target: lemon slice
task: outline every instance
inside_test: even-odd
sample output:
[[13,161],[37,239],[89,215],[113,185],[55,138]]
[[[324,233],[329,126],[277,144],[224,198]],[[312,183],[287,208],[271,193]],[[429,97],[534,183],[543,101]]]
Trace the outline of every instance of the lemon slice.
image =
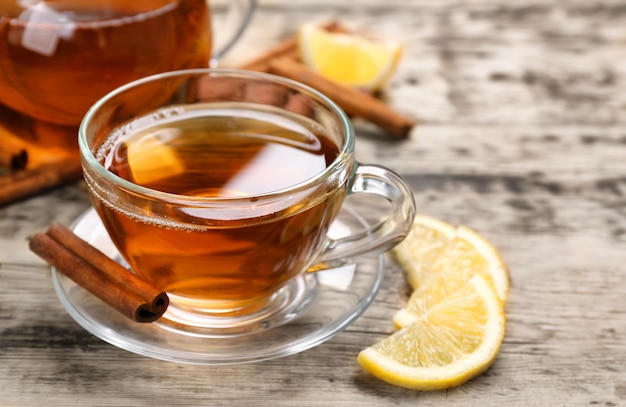
[[458,386],[486,370],[497,357],[505,333],[505,318],[500,300],[491,281],[482,274],[476,274],[466,284],[457,284],[458,290],[432,293],[433,302],[419,314],[414,322],[392,335],[359,353],[357,361],[367,372],[391,384],[417,390],[436,390]]
[[347,33],[330,32],[313,24],[306,24],[300,27],[298,38],[300,57],[303,63],[327,78],[345,85],[373,91],[378,89],[384,85],[394,71],[401,56],[401,45],[396,42],[365,38],[359,35]]
[[508,271],[500,255],[494,246],[486,239],[473,230],[465,226],[459,226],[456,231],[456,235],[450,246],[445,253],[435,265],[435,269],[459,269],[463,268],[471,273],[472,269],[475,273],[482,272],[490,276],[500,299],[503,303],[507,300],[510,288]]
[[185,169],[185,165],[177,153],[175,148],[171,146],[173,140],[179,136],[179,130],[166,128],[152,133],[145,131],[145,134],[137,134],[132,142],[123,144],[126,148],[126,157],[132,176],[133,182],[145,186],[162,178],[164,174],[173,175],[182,173]]
[[393,251],[399,263],[406,271],[408,281],[413,289],[417,289],[420,283],[430,274],[434,264],[448,247],[456,234],[456,228],[450,224],[438,219],[424,215],[417,215],[415,217],[410,231],[407,237],[400,243],[394,247]]
[[394,325],[398,328],[402,328],[411,324],[420,319],[420,316],[423,315],[444,299],[466,286],[471,279],[477,275],[479,275],[493,284],[491,277],[482,272],[478,272],[471,270],[457,270],[451,269],[434,275],[430,278],[416,290],[412,294],[405,307],[396,313],[393,318]]
[[477,273],[484,273],[492,279],[500,299],[505,302],[508,296],[509,288],[509,281],[508,272],[505,265],[497,251],[492,244],[476,232],[465,226],[455,227],[443,221],[423,215],[418,215],[415,219],[410,232],[403,242],[394,248],[394,253],[399,262],[406,272],[408,280],[414,290],[418,288],[436,275],[450,271],[464,275],[467,280]]

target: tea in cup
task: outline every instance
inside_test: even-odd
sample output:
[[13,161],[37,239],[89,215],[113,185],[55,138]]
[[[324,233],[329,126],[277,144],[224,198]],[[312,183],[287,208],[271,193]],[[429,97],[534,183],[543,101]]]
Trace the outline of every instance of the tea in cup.
[[[289,311],[309,294],[296,292],[303,288],[290,282],[307,271],[324,269],[358,255],[383,253],[407,235],[415,210],[412,193],[402,178],[384,167],[359,164],[354,157],[354,132],[348,117],[331,100],[307,86],[276,76],[245,71],[204,69],[178,71],[152,76],[130,83],[105,96],[90,109],[80,127],[79,143],[85,179],[95,208],[114,244],[134,272],[170,295],[170,305],[160,323],[172,329],[195,335],[241,334],[280,325],[293,316]],[[355,235],[332,239],[327,234],[348,195],[362,193],[379,195],[390,202],[389,215],[380,223]]]
[[[0,123],[26,137],[33,135],[45,144],[47,138],[62,133],[74,143],[77,128],[89,107],[105,94],[122,85],[145,76],[168,71],[192,68],[208,68],[212,50],[211,14],[207,0],[153,0],[143,1],[109,0],[70,1],[38,0],[34,1],[0,0]],[[244,13],[247,17],[252,11],[255,1],[245,1],[248,5]],[[242,2],[233,0],[232,6]]]

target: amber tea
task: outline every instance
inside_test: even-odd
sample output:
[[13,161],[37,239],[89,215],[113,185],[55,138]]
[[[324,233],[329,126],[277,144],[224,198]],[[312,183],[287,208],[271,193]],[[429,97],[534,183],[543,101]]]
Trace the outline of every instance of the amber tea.
[[15,111],[44,122],[77,127],[88,108],[108,92],[125,83],[151,74],[179,69],[207,67],[211,51],[211,38],[209,12],[206,0],[153,0],[149,1],[115,0],[64,1],[54,0],[27,2],[15,0],[0,0],[0,103]]
[[[321,243],[343,200],[345,188],[311,194],[307,194],[286,203],[282,200],[259,207],[257,219],[223,215],[210,206],[174,209],[158,205],[144,208],[145,214],[138,216],[96,199],[94,203],[114,242],[137,273],[168,292],[173,303],[182,308],[220,310],[225,313],[234,312],[264,300],[313,261],[322,248]],[[136,119],[116,130],[97,152],[97,159],[111,172],[138,185],[162,192],[199,198],[238,199],[244,206],[255,207],[259,197],[289,188],[315,177],[326,169],[339,154],[339,147],[309,122],[292,120],[279,111],[246,104],[199,104],[168,108]],[[168,217],[168,222],[158,221],[151,211],[161,219]]]

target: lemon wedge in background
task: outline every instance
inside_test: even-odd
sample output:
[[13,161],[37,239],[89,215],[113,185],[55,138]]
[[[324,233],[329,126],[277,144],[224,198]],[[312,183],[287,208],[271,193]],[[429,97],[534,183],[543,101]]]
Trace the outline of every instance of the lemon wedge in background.
[[306,24],[300,27],[298,38],[300,57],[304,64],[329,79],[345,85],[367,90],[374,91],[382,87],[394,71],[401,56],[401,47],[398,42],[373,39],[350,33],[329,32],[313,24]]
[[359,353],[357,361],[365,370],[382,380],[394,385],[419,390],[438,390],[457,386],[485,371],[497,357],[505,333],[505,318],[500,300],[491,282],[481,274],[473,276],[466,284],[459,285],[456,291],[448,292],[444,295],[432,294],[439,299],[420,314],[415,322]]
[[452,272],[463,274],[467,280],[477,273],[485,273],[491,278],[501,301],[505,302],[508,296],[509,288],[509,279],[506,267],[499,254],[492,244],[479,234],[465,226],[455,227],[438,219],[423,215],[417,215],[415,219],[410,232],[403,242],[397,245],[393,250],[399,263],[407,273],[407,278],[411,286],[415,290],[434,276],[441,273]]

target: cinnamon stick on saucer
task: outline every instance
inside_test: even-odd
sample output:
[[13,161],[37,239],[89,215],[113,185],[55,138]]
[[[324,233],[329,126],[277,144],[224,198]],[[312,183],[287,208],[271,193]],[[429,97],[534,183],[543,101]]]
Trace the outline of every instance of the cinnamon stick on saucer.
[[170,303],[166,293],[140,278],[80,238],[68,229],[60,224],[54,224],[44,233],[37,233],[29,238],[29,248],[51,265],[107,304],[129,318],[137,322],[152,322],[158,319],[165,311]]
[[375,97],[345,85],[329,80],[308,67],[289,58],[274,58],[270,63],[270,72],[311,86],[327,96],[336,103],[350,116],[359,117],[379,126],[396,138],[406,138],[416,123],[412,120],[393,110]]

